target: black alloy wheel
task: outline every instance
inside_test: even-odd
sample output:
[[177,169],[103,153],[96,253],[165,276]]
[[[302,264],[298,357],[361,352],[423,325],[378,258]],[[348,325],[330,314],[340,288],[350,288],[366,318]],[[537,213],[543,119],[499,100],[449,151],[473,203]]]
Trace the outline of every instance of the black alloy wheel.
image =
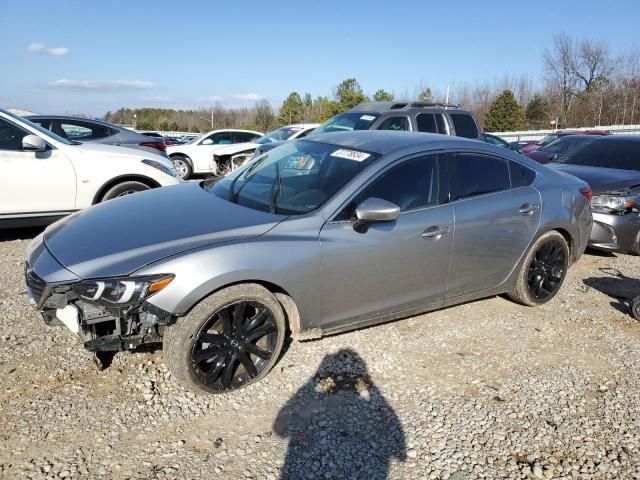
[[564,246],[557,238],[550,238],[539,245],[529,265],[527,275],[527,287],[531,296],[537,300],[542,301],[555,294],[561,285],[567,269],[567,259]]
[[265,305],[256,301],[236,301],[220,308],[203,323],[191,348],[191,369],[201,382],[212,390],[222,391],[240,388],[259,376],[274,355],[277,355],[278,345],[278,328],[273,312]]

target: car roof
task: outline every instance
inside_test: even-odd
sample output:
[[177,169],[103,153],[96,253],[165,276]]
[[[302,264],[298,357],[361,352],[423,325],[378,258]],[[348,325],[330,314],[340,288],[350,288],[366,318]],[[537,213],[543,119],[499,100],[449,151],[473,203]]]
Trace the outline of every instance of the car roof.
[[209,131],[205,133],[201,134],[201,136],[206,136],[214,133],[225,132],[246,132],[260,135],[264,135],[263,133],[256,131],[249,130],[245,129],[239,129],[229,128],[227,129],[218,129]]
[[434,143],[439,147],[479,146],[484,144],[475,140],[452,136],[428,133],[382,130],[356,130],[358,131],[324,133],[307,137],[298,141],[309,141],[362,150],[383,155],[400,148],[415,146],[427,146]]
[[[67,120],[84,121],[98,123],[108,125],[113,125],[110,123],[103,120],[92,118],[82,117],[70,115],[29,115],[25,118],[32,119],[54,119]],[[116,127],[119,125],[115,125]]]
[[460,109],[459,105],[454,104],[431,102],[410,102],[367,102],[361,103],[352,108],[349,112],[375,113],[380,114],[391,112],[397,112],[413,110],[423,110],[427,109],[444,110],[449,110],[462,113],[470,113],[466,110]]
[[640,142],[640,135],[633,135],[620,134],[616,135],[605,135],[601,136],[587,135],[593,139],[593,141],[602,142],[622,142],[627,141],[636,142]]

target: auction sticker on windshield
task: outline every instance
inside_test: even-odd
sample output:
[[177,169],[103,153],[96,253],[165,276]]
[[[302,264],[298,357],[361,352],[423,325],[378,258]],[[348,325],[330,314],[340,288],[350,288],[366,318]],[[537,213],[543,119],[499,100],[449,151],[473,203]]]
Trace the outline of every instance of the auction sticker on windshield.
[[339,149],[332,153],[331,156],[334,157],[342,158],[356,161],[361,162],[365,160],[370,157],[370,154],[363,152],[353,150],[343,149]]
[[375,116],[367,115],[363,115],[359,118],[362,120],[368,121],[372,121],[375,120],[376,117]]

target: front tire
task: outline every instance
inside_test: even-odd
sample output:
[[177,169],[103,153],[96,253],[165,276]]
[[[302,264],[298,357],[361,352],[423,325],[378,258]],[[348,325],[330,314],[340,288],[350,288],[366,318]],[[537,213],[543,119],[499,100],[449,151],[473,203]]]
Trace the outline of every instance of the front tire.
[[134,181],[127,181],[115,185],[105,192],[100,201],[102,202],[110,200],[115,198],[124,196],[138,192],[150,189],[150,187],[142,182]]
[[242,388],[263,379],[277,362],[283,347],[286,331],[285,315],[279,302],[271,292],[258,284],[240,284],[223,289],[207,297],[194,307],[190,313],[165,330],[163,342],[165,361],[177,381],[187,388],[197,392],[224,393]]
[[174,166],[183,180],[187,180],[192,176],[193,172],[193,168],[191,162],[189,158],[183,155],[174,155],[170,158],[174,165]]
[[509,298],[518,303],[528,306],[536,306],[544,304],[553,298],[562,286],[567,272],[570,252],[565,238],[558,231],[549,231],[544,234],[532,245],[523,262],[519,272],[514,290],[507,294]]

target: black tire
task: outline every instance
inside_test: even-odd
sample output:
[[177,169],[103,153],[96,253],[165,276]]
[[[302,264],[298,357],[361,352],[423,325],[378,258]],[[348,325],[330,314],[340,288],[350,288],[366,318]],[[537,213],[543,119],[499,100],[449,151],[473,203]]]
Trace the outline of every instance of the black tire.
[[135,181],[125,181],[117,184],[105,192],[100,201],[102,202],[123,196],[142,191],[150,189],[148,185],[141,182]]
[[631,303],[631,313],[636,320],[640,320],[640,296],[638,296],[633,299]]
[[184,155],[180,154],[175,154],[170,157],[175,167],[182,179],[187,180],[192,176],[193,172],[193,166],[190,158]]
[[532,246],[526,256],[518,273],[515,288],[506,295],[512,300],[525,306],[537,306],[546,303],[556,295],[563,283],[568,269],[570,251],[565,239],[558,231],[549,231],[542,235]]
[[282,350],[286,333],[285,315],[279,302],[271,292],[258,284],[239,284],[218,291],[201,301],[184,317],[178,318],[175,324],[167,328],[164,333],[163,346],[165,361],[176,380],[185,387],[196,392],[223,393],[239,389],[259,381],[270,371],[277,362]]

